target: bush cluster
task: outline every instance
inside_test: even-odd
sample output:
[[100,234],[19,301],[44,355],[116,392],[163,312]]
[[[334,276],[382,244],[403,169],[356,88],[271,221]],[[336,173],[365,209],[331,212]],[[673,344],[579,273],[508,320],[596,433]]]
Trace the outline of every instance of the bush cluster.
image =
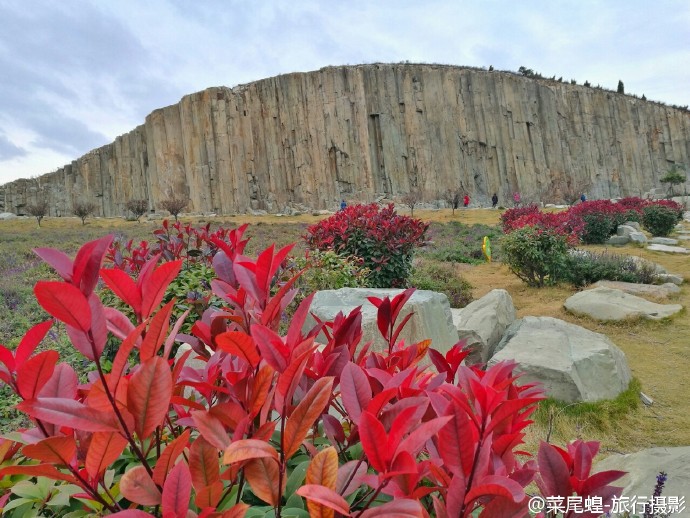
[[461,308],[472,302],[472,285],[458,273],[455,266],[446,262],[439,262],[424,260],[422,259],[415,262],[410,280],[410,284],[414,287],[421,290],[428,290],[442,293],[446,295],[452,308]]
[[581,250],[572,250],[568,258],[567,265],[560,276],[564,280],[578,287],[586,286],[601,280],[619,281],[646,284],[653,284],[655,275],[655,267],[649,263],[637,261],[629,256],[622,256],[605,252],[601,253],[590,252]]
[[674,230],[675,226],[682,218],[682,213],[679,215],[678,211],[671,207],[664,205],[651,205],[644,208],[642,219],[643,227],[654,236],[668,236]]
[[374,287],[385,288],[405,287],[411,270],[412,261],[414,250],[424,244],[428,225],[420,220],[396,214],[393,204],[380,208],[376,203],[367,205],[352,205],[308,228],[305,238],[308,248],[318,250],[332,250],[341,255],[360,258],[364,267],[370,269],[369,284]]
[[560,280],[568,262],[568,251],[569,247],[567,235],[552,228],[545,228],[534,226],[525,226],[508,233],[502,240],[503,260],[515,275],[529,285],[537,287],[554,284]]
[[[409,289],[392,298],[370,299],[377,309],[377,328],[388,346],[386,352],[373,352],[362,346],[361,307],[304,330],[310,296],[298,306],[283,335],[278,332],[285,310],[294,298],[297,275],[280,283],[280,271],[292,247],[268,248],[252,259],[239,253],[230,239],[221,243],[213,261],[216,278],[210,283],[213,294],[224,302],[221,310],[208,309],[194,322],[189,335],[179,335],[180,320],[171,322],[172,301],[164,305],[163,296],[182,270],[182,259],[159,264],[159,254],[146,261],[135,278],[116,268],[100,268],[112,236],[84,244],[74,260],[58,250],[43,248],[36,252],[59,273],[61,281],[39,281],[34,290],[38,303],[52,317],[28,330],[14,351],[0,345],[0,379],[20,402],[16,407],[31,420],[31,428],[0,439],[0,479],[6,489],[0,497],[3,515],[11,518],[59,513],[75,518],[90,516],[154,517],[351,516],[370,518],[381,516],[523,516],[527,510],[526,486],[533,481],[544,499],[565,495],[600,499],[605,507],[621,490],[610,486],[623,472],[590,473],[599,444],[577,440],[562,449],[543,442],[535,459],[524,460],[518,448],[543,391],[533,383],[516,383],[514,362],[499,363],[484,370],[462,364],[467,353],[457,344],[444,354],[430,348],[429,340],[408,344],[397,338],[408,319],[398,317],[414,290]],[[80,386],[74,369],[55,351],[38,347],[57,321],[64,327],[75,350],[94,368],[89,383]],[[128,307],[132,320],[115,308],[104,306],[94,290],[103,281]],[[120,341],[113,362],[107,366],[101,357],[109,337]],[[192,349],[172,355],[174,342],[185,341]],[[315,339],[323,330],[327,339],[317,346]],[[436,375],[428,373],[425,362],[434,364]]]

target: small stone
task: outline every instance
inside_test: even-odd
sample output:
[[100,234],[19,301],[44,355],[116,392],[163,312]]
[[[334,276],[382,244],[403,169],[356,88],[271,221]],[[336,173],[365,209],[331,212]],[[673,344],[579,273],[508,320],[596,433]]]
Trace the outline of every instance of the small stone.
[[640,392],[640,398],[643,403],[647,406],[652,406],[654,402],[654,400],[650,397],[642,392]]

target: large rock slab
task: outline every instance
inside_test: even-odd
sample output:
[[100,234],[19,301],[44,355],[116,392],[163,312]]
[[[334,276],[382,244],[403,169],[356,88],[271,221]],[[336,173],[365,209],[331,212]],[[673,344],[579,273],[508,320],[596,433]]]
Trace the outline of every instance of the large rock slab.
[[652,244],[647,246],[648,250],[665,252],[670,253],[680,253],[687,254],[689,249],[682,247],[678,246],[674,246],[659,244]]
[[519,382],[541,382],[548,396],[565,402],[596,401],[614,398],[627,388],[632,376],[623,352],[606,336],[552,317],[525,317],[514,322],[506,331],[503,338],[496,348],[497,352],[489,361],[489,365],[506,360],[517,361],[516,372],[524,373]]
[[649,240],[649,244],[653,244],[670,245],[668,246],[676,245],[678,244],[678,240],[673,238],[663,237],[654,237]]
[[466,359],[467,364],[486,363],[493,353],[495,347],[501,339],[506,328],[516,320],[516,314],[511,295],[504,289],[495,289],[479,299],[474,301],[461,309],[451,309],[453,323],[457,329],[460,340],[466,340],[466,346],[472,348],[472,352]]
[[666,299],[671,295],[679,293],[680,289],[676,284],[669,282],[659,285],[642,284],[617,281],[600,280],[592,285],[594,287],[605,287],[620,290],[629,294],[650,297],[658,299]]
[[565,300],[564,308],[574,314],[587,316],[600,321],[619,321],[634,318],[643,318],[655,320],[671,317],[682,310],[682,306],[678,304],[658,304],[624,292],[620,290],[606,287],[598,287],[577,293]]
[[16,219],[18,216],[16,214],[8,212],[0,212],[0,220],[9,220]]
[[682,516],[690,516],[690,446],[681,447],[656,447],[629,454],[614,454],[596,464],[593,471],[620,470],[625,471],[629,474],[611,484],[623,488],[622,496],[630,497],[634,496],[650,498],[656,484],[656,478],[660,471],[666,472],[667,476],[662,495],[666,496],[685,497],[686,510],[678,514],[672,514],[671,517]]
[[[399,315],[399,322],[410,312],[414,313],[398,339],[404,339],[408,345],[428,338],[432,340],[432,347],[444,353],[458,342],[458,334],[453,322],[448,300],[445,294],[424,290],[416,290]],[[311,315],[312,313],[321,320],[332,320],[341,311],[346,315],[358,306],[362,306],[362,326],[363,336],[360,346],[373,339],[372,351],[387,351],[387,345],[380,334],[376,323],[377,308],[366,299],[371,296],[379,298],[388,297],[392,298],[404,290],[394,289],[343,288],[338,290],[325,290],[316,292],[310,307],[310,315],[304,325],[305,330],[311,329],[315,322]],[[325,337],[321,334],[316,341],[325,341]]]

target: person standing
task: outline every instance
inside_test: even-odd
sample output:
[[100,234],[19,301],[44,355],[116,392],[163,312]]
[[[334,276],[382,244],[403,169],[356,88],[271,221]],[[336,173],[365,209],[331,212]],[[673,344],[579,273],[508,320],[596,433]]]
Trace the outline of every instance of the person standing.
[[340,205],[340,210],[344,210],[347,206],[346,200],[342,199]]
[[463,202],[464,202],[464,207],[466,208],[468,207],[470,202],[470,198],[468,194],[465,194]]
[[491,199],[492,201],[492,207],[494,210],[497,206],[498,202],[498,198],[497,193],[494,193]]
[[583,193],[582,192],[580,199],[583,204],[586,200],[586,195]]

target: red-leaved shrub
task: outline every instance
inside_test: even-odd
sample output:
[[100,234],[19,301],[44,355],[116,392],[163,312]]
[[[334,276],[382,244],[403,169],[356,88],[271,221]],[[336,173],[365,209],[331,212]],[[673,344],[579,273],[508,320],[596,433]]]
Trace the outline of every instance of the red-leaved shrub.
[[424,244],[428,224],[420,220],[396,214],[393,204],[380,208],[376,203],[367,205],[351,205],[341,210],[332,216],[308,228],[305,239],[309,248],[321,250],[333,250],[339,254],[361,258],[364,266],[370,270],[369,281],[370,286],[385,288],[392,287],[404,287],[410,272],[414,250]]
[[[89,515],[239,518],[246,514],[297,515],[370,518],[388,516],[427,517],[527,517],[526,487],[535,477],[546,496],[558,487],[585,497],[601,496],[605,506],[617,492],[607,485],[621,474],[614,472],[590,476],[593,443],[576,443],[566,451],[543,443],[537,460],[522,461],[517,450],[542,391],[533,384],[517,384],[513,363],[502,363],[483,369],[461,365],[466,353],[457,344],[444,354],[430,348],[430,340],[407,344],[398,337],[409,317],[398,319],[413,290],[406,290],[393,298],[369,299],[378,308],[377,328],[389,344],[385,352],[370,351],[370,343],[362,344],[361,308],[310,328],[305,326],[311,296],[299,305],[284,335],[278,334],[280,320],[294,293],[295,276],[278,288],[273,285],[278,269],[292,247],[267,248],[255,260],[239,254],[243,242],[216,241],[214,294],[227,304],[222,310],[207,309],[187,337],[178,333],[182,318],[171,324],[172,301],[160,307],[166,288],[182,267],[181,259],[157,266],[158,254],[145,262],[134,280],[118,269],[100,269],[112,236],[84,244],[74,260],[54,249],[36,249],[37,254],[55,269],[63,281],[39,282],[34,289],[38,302],[52,318],[29,329],[14,352],[0,345],[0,378],[22,400],[17,407],[32,421],[32,427],[0,441],[1,477],[33,481],[42,476],[57,482],[53,490],[72,517]],[[54,351],[37,351],[37,347],[56,322],[63,326],[76,349],[95,367],[89,382],[81,384],[73,368]],[[94,290],[100,278],[133,309],[134,323],[116,309],[104,307]],[[45,501],[21,501],[19,495],[8,491],[0,501],[7,512],[36,514]],[[101,358],[109,332],[121,342],[109,371]],[[183,340],[192,348],[172,356],[174,341]],[[421,363],[428,357],[435,371]],[[315,342],[322,331],[325,344]]]

